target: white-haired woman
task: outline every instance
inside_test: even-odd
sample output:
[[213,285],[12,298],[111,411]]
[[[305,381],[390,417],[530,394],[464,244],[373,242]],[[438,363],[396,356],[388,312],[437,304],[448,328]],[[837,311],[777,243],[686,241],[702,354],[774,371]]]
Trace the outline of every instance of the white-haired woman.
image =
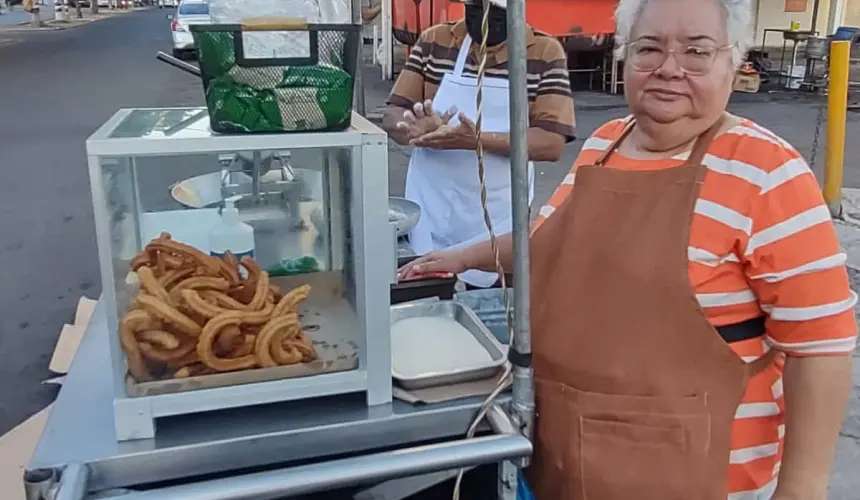
[[[536,381],[537,418],[531,484],[540,500],[674,500],[773,499],[824,500],[836,440],[851,382],[851,357],[857,334],[853,312],[856,296],[850,289],[838,241],[814,176],[796,150],[764,127],[725,112],[735,70],[747,48],[751,4],[736,0],[620,0],[617,14],[619,50],[625,61],[625,92],[632,116],[604,124],[586,142],[570,174],[540,213],[531,244],[533,363]],[[488,243],[466,249],[427,255],[401,271],[406,274],[495,268]],[[508,235],[500,241],[503,265],[510,266],[511,243]]]

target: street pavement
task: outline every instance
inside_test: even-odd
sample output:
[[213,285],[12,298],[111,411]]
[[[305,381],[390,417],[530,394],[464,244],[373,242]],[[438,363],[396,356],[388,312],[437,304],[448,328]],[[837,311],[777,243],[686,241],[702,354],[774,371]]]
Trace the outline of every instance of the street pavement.
[[[0,268],[0,393],[0,435],[54,399],[54,389],[39,385],[48,375],[48,362],[62,324],[71,321],[79,295],[99,296],[100,286],[84,140],[119,108],[203,105],[202,89],[198,80],[155,60],[156,50],[171,50],[169,24],[164,11],[154,9],[111,18],[67,30],[31,32],[5,32],[0,26],[0,143],[0,168],[6,181],[0,183],[0,257],[6,264]],[[808,98],[790,98],[776,94],[772,96],[737,97],[729,110],[769,127],[809,157],[820,104]],[[850,500],[860,497],[860,372],[858,368],[852,405],[840,447],[831,499]],[[577,93],[577,133],[582,139],[607,120],[626,114],[621,98]],[[569,145],[561,162],[536,165],[536,204],[545,201],[567,172],[581,145],[581,140]],[[409,149],[392,144],[389,154],[391,194],[402,194]],[[860,188],[860,141],[850,140],[846,148],[846,186]],[[382,105],[391,83],[379,81],[375,68],[367,73],[367,107],[370,111]],[[849,115],[848,138],[860,138],[860,115]],[[824,149],[824,129],[814,167],[820,173]],[[853,274],[855,286],[860,288],[860,277]]]

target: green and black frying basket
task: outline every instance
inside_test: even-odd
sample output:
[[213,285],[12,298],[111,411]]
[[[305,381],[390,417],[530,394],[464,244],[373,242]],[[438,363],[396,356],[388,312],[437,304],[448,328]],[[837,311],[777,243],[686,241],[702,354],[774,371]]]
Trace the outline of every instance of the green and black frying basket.
[[202,81],[212,130],[219,133],[267,133],[333,131],[342,130],[350,126],[355,77],[360,45],[360,26],[348,24],[305,24],[303,20],[265,18],[237,24],[194,25],[190,27],[197,49]]

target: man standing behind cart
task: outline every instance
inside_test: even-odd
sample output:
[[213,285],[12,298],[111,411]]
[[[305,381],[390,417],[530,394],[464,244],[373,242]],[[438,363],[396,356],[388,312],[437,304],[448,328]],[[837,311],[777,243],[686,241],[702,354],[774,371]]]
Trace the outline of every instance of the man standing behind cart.
[[[421,219],[410,235],[410,244],[419,256],[438,249],[467,247],[488,238],[480,200],[480,185],[477,171],[475,123],[477,86],[476,81],[483,9],[482,0],[462,0],[465,5],[465,18],[457,22],[433,26],[421,35],[391,93],[383,124],[390,136],[400,144],[416,146],[410,160],[406,183],[406,197],[421,206]],[[510,168],[508,62],[506,0],[491,0],[486,77],[483,82],[483,139],[485,155],[487,203],[495,231],[502,233],[512,230]],[[528,131],[529,158],[533,161],[558,161],[566,143],[574,138],[574,110],[567,70],[567,59],[561,44],[553,38],[526,27],[530,127]],[[469,269],[459,277],[471,287],[491,287],[498,281],[498,274]],[[530,198],[533,193],[533,166],[529,165]]]

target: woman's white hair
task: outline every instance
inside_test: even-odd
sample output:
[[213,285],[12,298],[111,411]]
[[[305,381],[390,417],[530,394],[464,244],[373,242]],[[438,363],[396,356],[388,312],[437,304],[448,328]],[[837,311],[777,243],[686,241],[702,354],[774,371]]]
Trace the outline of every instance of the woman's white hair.
[[[743,61],[751,42],[752,7],[750,0],[711,0],[718,3],[724,9],[729,44],[733,44],[732,58],[735,65],[739,66]],[[635,23],[640,17],[645,7],[650,0],[620,0],[616,12],[616,54],[619,59],[623,59],[626,45],[630,40]],[[692,2],[684,1],[685,6]]]

